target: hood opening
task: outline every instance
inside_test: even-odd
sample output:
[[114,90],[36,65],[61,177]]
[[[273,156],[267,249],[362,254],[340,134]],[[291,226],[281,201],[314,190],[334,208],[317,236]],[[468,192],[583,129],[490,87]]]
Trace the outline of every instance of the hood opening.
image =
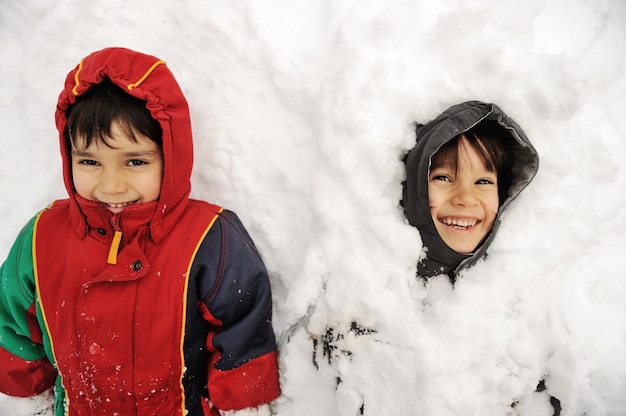
[[[418,124],[416,128],[416,145],[405,155],[406,179],[403,185],[402,205],[409,223],[419,229],[426,255],[418,266],[418,274],[428,277],[444,273],[454,275],[465,268],[470,267],[486,254],[487,249],[495,237],[502,213],[532,180],[538,169],[539,159],[536,151],[519,125],[509,117],[497,105],[478,101],[470,101],[450,107],[433,120],[423,125]],[[428,192],[428,177],[432,162],[432,157],[440,148],[460,134],[472,129],[485,120],[495,121],[507,132],[508,150],[511,161],[511,182],[505,197],[500,199],[500,205],[493,226],[485,238],[470,255],[461,254],[451,249],[438,234],[430,212]]]
[[64,168],[64,181],[70,200],[70,213],[71,219],[79,236],[84,237],[88,230],[86,217],[77,202],[71,175],[71,157],[66,140],[67,117],[72,105],[89,90],[108,80],[130,96],[143,101],[152,118],[160,125],[164,165],[162,185],[158,203],[150,221],[150,233],[154,241],[158,243],[169,231],[177,221],[187,205],[191,187],[190,180],[193,161],[193,143],[188,104],[176,80],[163,61],[153,56],[123,48],[112,47],[94,52],[86,57],[67,75],[64,88],[60,93],[55,116]]

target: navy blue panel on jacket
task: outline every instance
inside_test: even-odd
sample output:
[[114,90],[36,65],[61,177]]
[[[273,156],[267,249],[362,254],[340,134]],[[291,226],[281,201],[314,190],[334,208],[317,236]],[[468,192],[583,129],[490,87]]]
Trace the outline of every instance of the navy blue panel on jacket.
[[[187,336],[185,340],[185,362],[190,363],[205,363],[195,368],[187,368],[184,383],[187,396],[187,409],[192,413],[193,404],[199,403],[199,395],[207,397],[207,390],[197,391],[198,386],[206,386],[206,363],[210,363],[211,347],[219,350],[220,358],[214,366],[220,371],[230,370],[276,349],[275,338],[271,322],[272,312],[272,298],[268,274],[257,249],[245,228],[235,213],[224,210],[203,240],[193,262],[188,292]],[[220,324],[207,322],[198,308],[201,303]],[[212,340],[212,346],[205,346],[207,339]]]

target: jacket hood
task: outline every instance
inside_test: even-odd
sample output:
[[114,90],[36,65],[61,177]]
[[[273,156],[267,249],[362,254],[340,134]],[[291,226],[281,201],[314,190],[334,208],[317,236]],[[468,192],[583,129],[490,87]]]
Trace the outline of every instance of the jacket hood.
[[[537,172],[539,164],[538,154],[520,126],[496,105],[477,101],[470,101],[450,107],[427,125],[418,125],[416,129],[417,144],[405,157],[407,175],[403,191],[403,203],[405,214],[410,224],[419,229],[427,256],[418,263],[418,275],[429,277],[441,274],[449,274],[454,278],[458,272],[473,265],[484,256],[497,231],[502,214],[511,203],[531,181]],[[510,136],[510,153],[512,165],[512,182],[505,199],[500,206],[490,234],[472,254],[461,254],[451,249],[440,237],[433,222],[430,212],[428,190],[428,179],[432,157],[444,144],[477,125],[484,120],[493,120],[498,122]]]
[[190,191],[190,180],[193,161],[193,145],[189,111],[187,102],[178,84],[164,62],[156,57],[121,48],[108,48],[92,53],[83,59],[67,76],[64,88],[59,97],[55,117],[63,163],[64,182],[70,198],[70,216],[80,237],[87,234],[86,214],[81,208],[72,182],[70,153],[65,140],[65,132],[67,125],[67,109],[83,94],[93,86],[102,82],[106,77],[130,95],[146,101],[146,106],[153,118],[159,122],[163,132],[162,143],[164,162],[163,181],[159,198],[150,220],[150,236],[156,243],[166,235],[182,214],[187,204]]

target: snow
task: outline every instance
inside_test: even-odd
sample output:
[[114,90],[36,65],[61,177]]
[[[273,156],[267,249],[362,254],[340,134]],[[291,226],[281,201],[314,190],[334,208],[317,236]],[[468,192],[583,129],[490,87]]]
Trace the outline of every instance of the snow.
[[[626,415],[626,273],[619,261],[626,248],[626,128],[623,118],[626,113],[626,3],[620,0],[449,0],[333,0],[133,1],[24,0],[4,3],[0,12],[0,135],[1,157],[0,252],[5,256],[21,227],[35,212],[64,195],[53,114],[65,75],[87,53],[108,46],[126,46],[164,59],[181,84],[191,106],[196,152],[192,196],[223,205],[239,213],[263,254],[274,289],[274,326],[278,338],[283,394],[271,407],[272,414],[283,416],[356,415],[552,415],[549,394],[561,400],[562,415]],[[453,288],[444,277],[425,282],[415,278],[415,265],[422,251],[419,233],[407,224],[398,205],[404,172],[401,157],[413,144],[413,122],[427,122],[451,105],[470,99],[497,103],[522,126],[541,155],[540,173],[507,213],[487,259],[466,272]],[[2,414],[51,416],[48,395],[34,398],[0,397]],[[534,391],[543,378],[547,391]]]

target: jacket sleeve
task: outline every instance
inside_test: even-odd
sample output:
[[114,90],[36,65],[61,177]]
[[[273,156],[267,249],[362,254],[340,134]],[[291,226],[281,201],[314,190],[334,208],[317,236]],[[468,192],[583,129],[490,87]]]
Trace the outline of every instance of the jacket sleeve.
[[255,245],[237,216],[229,211],[223,211],[201,246],[201,257],[206,269],[216,270],[210,287],[205,288],[199,306],[203,317],[212,326],[206,344],[212,356],[208,369],[208,389],[210,400],[220,410],[234,410],[257,406],[274,400],[280,393],[275,337],[272,326],[272,297],[268,274]]
[[57,373],[47,358],[44,350],[41,332],[36,315],[35,296],[35,283],[32,244],[36,216],[23,228],[9,253],[8,257],[0,268],[0,284],[2,289],[0,293],[0,392],[8,395],[25,397],[40,394],[54,385]]

